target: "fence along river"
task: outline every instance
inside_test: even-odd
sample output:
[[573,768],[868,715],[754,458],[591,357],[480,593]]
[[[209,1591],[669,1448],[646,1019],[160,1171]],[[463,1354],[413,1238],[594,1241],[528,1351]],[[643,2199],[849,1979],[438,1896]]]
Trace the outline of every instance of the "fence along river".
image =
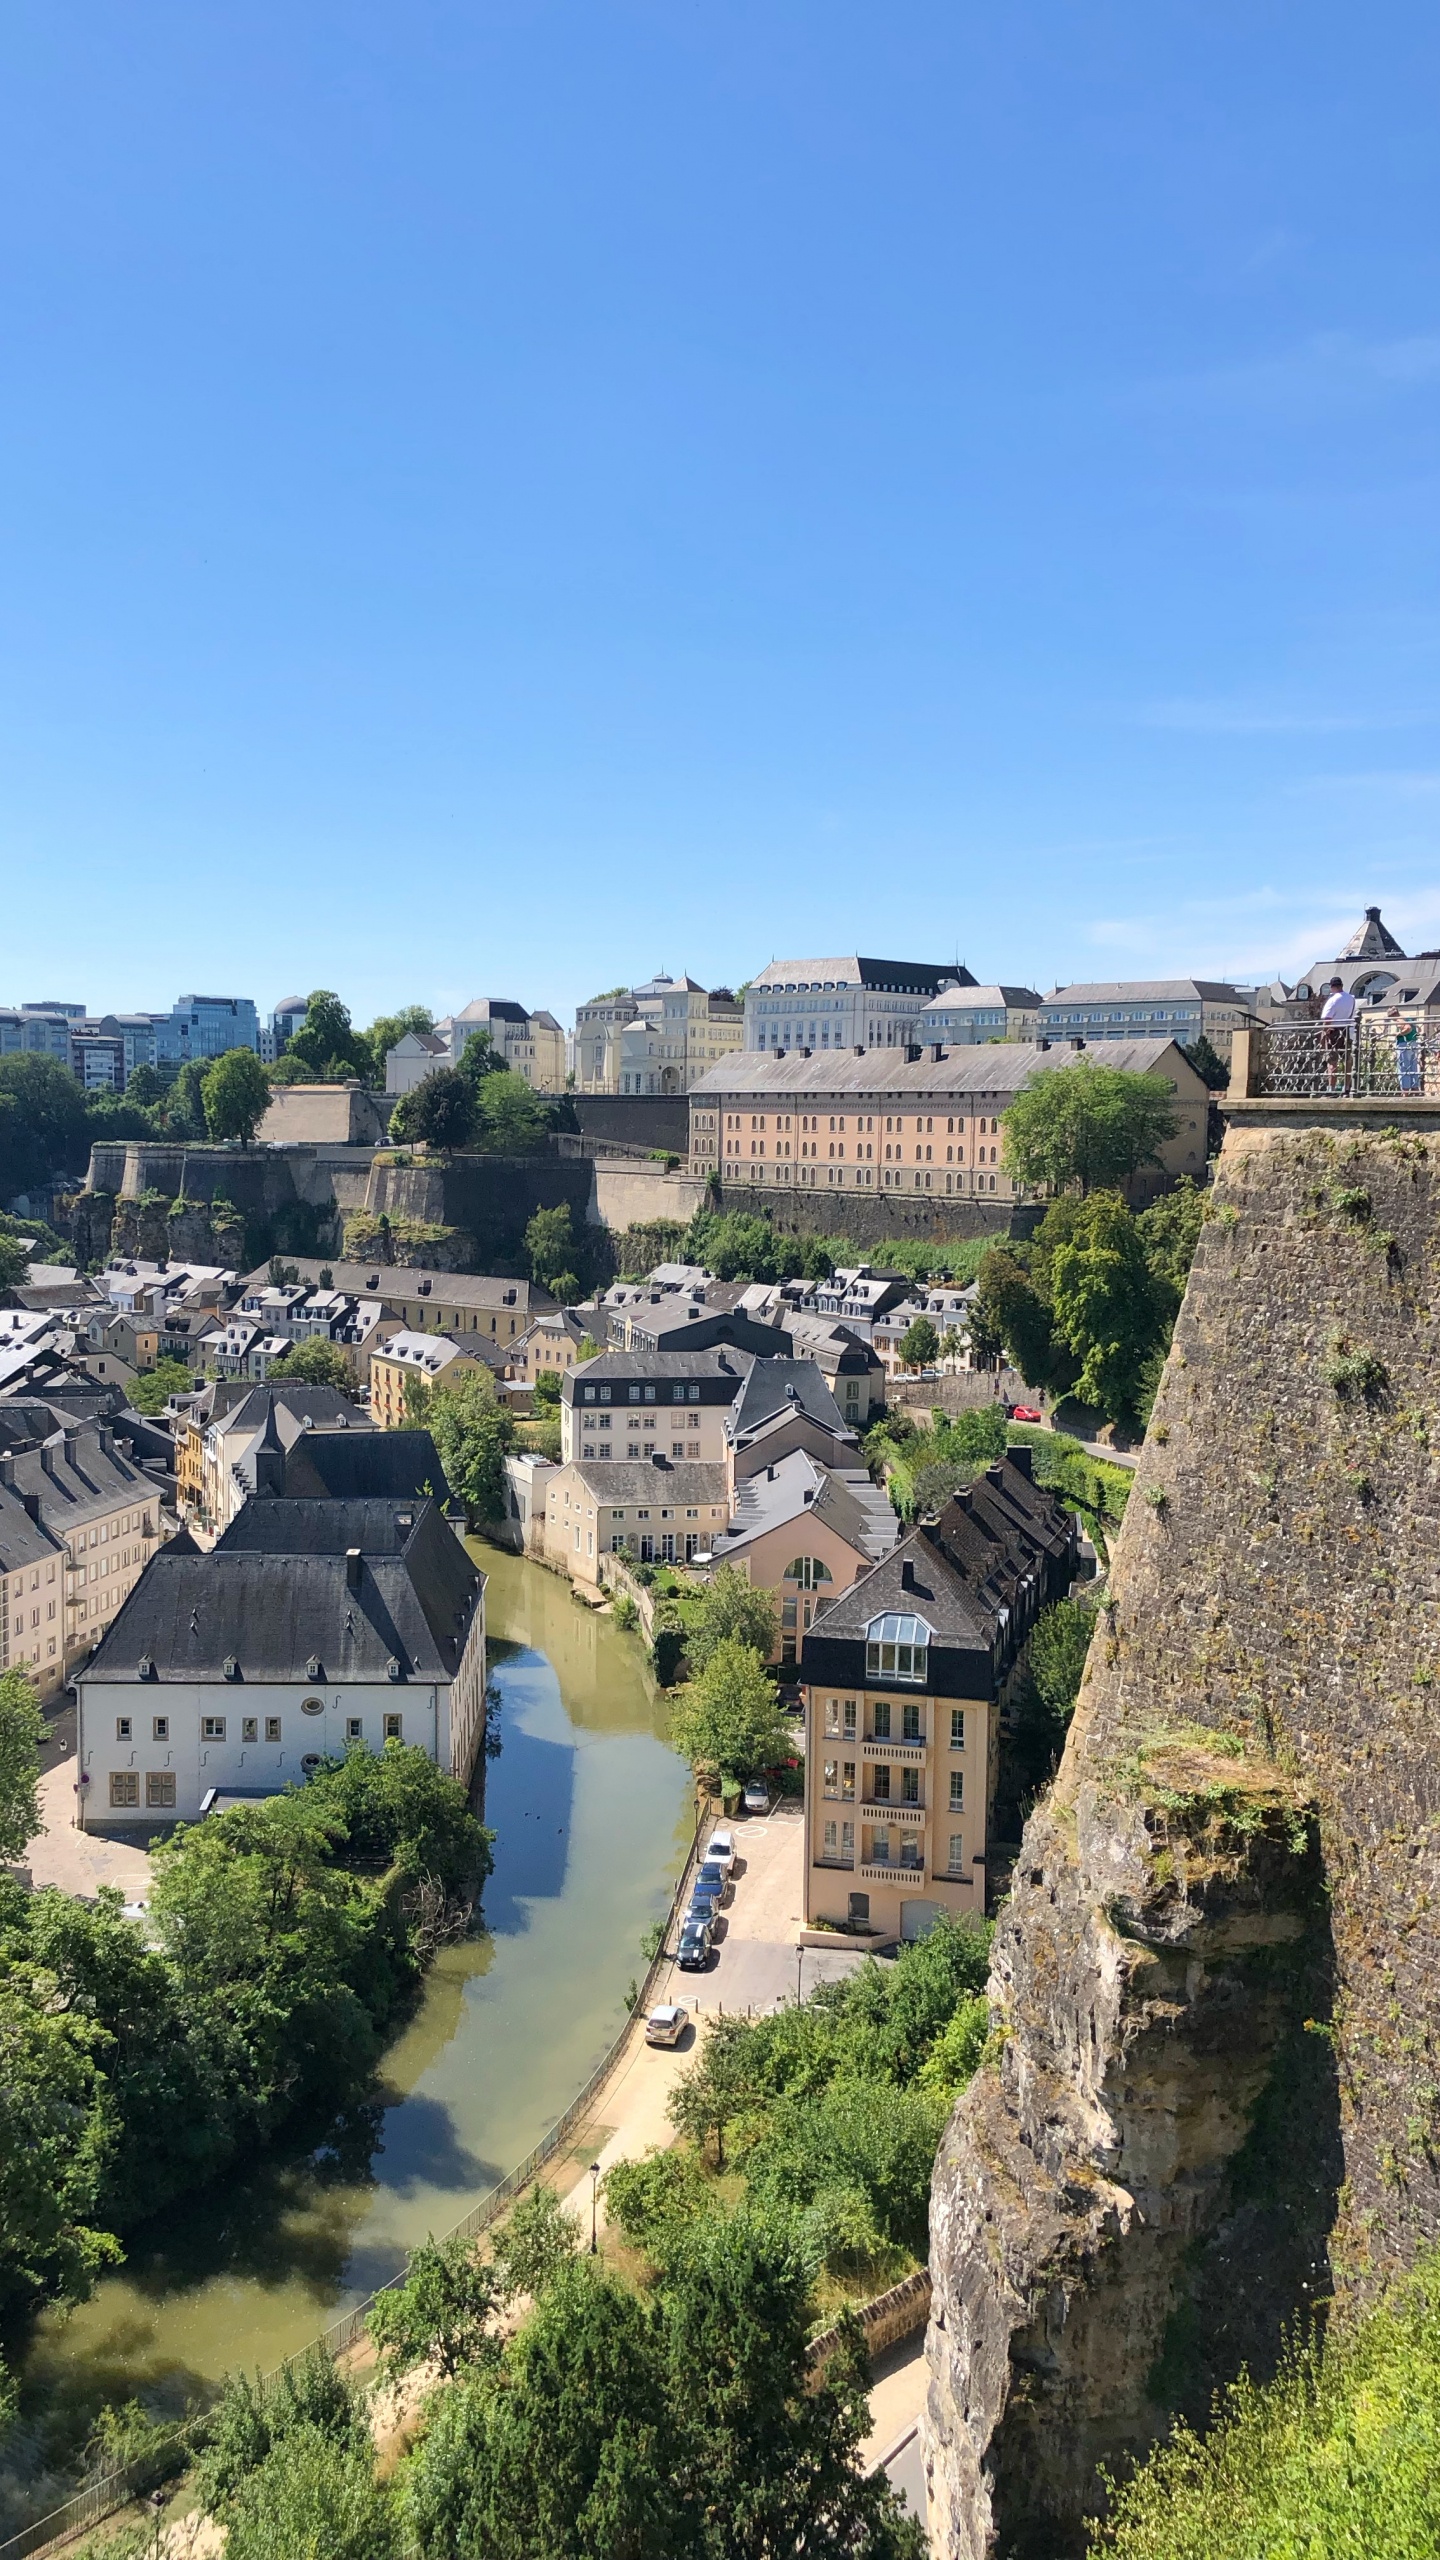
[[502,1749],[486,1775],[486,1819],[496,1830],[495,1871],[484,1893],[484,1933],[439,1952],[411,2022],[385,2057],[380,2084],[311,2152],[276,2156],[218,2183],[130,2238],[126,2264],[67,2319],[44,2318],[25,2364],[25,2388],[87,2405],[138,2396],[158,2413],[205,2394],[226,2369],[270,2370],[396,2272],[414,2243],[452,2228],[534,2146],[582,2086],[623,2022],[625,1990],[646,1971],[639,1941],[665,1908],[691,1832],[688,1772],[665,1742],[665,1707],[648,1679],[637,1643],[573,1601],[566,1583],[539,1567],[487,1548],[476,1551],[488,1575],[487,1622]]

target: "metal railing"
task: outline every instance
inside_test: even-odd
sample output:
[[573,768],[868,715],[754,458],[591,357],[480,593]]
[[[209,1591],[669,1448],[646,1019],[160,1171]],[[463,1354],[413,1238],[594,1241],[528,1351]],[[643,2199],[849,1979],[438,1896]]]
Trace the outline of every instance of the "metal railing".
[[1249,1090],[1252,1096],[1394,1100],[1440,1098],[1440,1042],[1425,1032],[1361,1019],[1349,1025],[1328,1028],[1320,1023],[1270,1025],[1251,1031]]
[[[529,2154],[464,2217],[441,2236],[444,2241],[477,2237],[496,2220],[562,2147],[585,2115],[643,2018],[660,1975],[671,1961],[667,1946],[698,1859],[708,1817],[701,1811],[672,1896],[660,1942],[621,2029],[574,2099]],[[198,2449],[206,2422],[203,2414],[177,2425],[171,2437],[153,2442],[136,2461],[85,2487],[60,2506],[0,2542],[0,2560],[41,2560],[41,2555],[60,2550],[88,2528],[118,2511],[159,2478],[170,2476]],[[378,2298],[406,2282],[409,2266],[333,2322],[312,2341],[260,2379],[260,2388],[267,2389],[318,2351],[336,2360],[361,2340]]]

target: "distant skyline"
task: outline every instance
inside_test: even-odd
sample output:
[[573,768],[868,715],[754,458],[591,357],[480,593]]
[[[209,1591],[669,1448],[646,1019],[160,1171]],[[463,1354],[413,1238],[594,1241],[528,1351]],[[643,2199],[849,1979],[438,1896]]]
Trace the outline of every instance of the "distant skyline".
[[1293,973],[1378,905],[1407,948],[1440,945],[1440,190],[1434,121],[1440,26],[1421,6],[1097,6],[717,0],[701,12],[630,0],[310,0],[307,9],[11,0],[0,26],[0,1002],[80,997],[98,1009],[165,1009],[185,989],[279,997],[331,984],[358,1017],[501,994],[556,1012],[664,966],[734,986],[772,958],[819,949],[963,959],[981,980]]

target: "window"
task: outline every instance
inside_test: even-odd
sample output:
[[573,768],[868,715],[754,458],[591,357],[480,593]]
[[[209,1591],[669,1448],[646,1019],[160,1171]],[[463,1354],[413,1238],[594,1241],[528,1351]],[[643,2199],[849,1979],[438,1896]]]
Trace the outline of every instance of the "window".
[[964,1865],[963,1846],[963,1836],[952,1834],[949,1839],[948,1872],[952,1875],[962,1874]]
[[841,1793],[844,1800],[853,1802],[855,1797],[856,1763],[848,1760],[842,1763],[842,1778]]
[[258,1737],[258,1730],[257,1719],[252,1716],[244,1716],[242,1720],[242,1732],[241,1737],[243,1742],[255,1742]]
[[878,1803],[888,1803],[890,1796],[890,1787],[891,1773],[890,1766],[884,1763],[875,1765],[872,1775],[872,1792],[873,1800]]
[[901,1801],[907,1804],[919,1805],[919,1770],[913,1767],[907,1767],[902,1770]]
[[152,1723],[152,1738],[158,1742],[168,1741],[169,1736],[169,1725],[168,1716],[156,1716]]
[[843,1728],[846,1739],[854,1739],[857,1731],[857,1711],[855,1701],[848,1700],[843,1703]]
[[226,1738],[226,1719],[222,1716],[203,1716],[201,1720],[201,1729],[202,1739],[220,1741]]
[[832,1698],[825,1702],[825,1731],[827,1735],[838,1735],[840,1728],[840,1701]]
[[383,1738],[387,1741],[393,1739],[399,1741],[403,1739],[403,1720],[401,1714],[396,1712],[387,1712],[382,1716]]
[[834,1760],[828,1760],[824,1763],[823,1784],[823,1791],[826,1796],[839,1797],[839,1763]]
[[928,1675],[928,1648],[932,1632],[927,1623],[917,1617],[889,1613],[870,1622],[867,1631],[867,1675],[924,1683]]
[[127,1741],[131,1739],[132,1729],[131,1719],[127,1716],[116,1718],[116,1739],[122,1741]]
[[359,1717],[349,1717],[346,1721],[346,1738],[350,1741],[359,1741],[363,1739],[363,1719]]
[[173,1810],[176,1803],[176,1780],[173,1772],[163,1771],[159,1772],[148,1772],[146,1776],[146,1806],[152,1810]]
[[803,1590],[810,1590],[831,1582],[832,1577],[829,1569],[822,1560],[809,1556],[802,1556],[794,1559],[787,1565],[783,1579],[796,1582]]
[[952,1708],[950,1720],[950,1747],[952,1749],[965,1749],[965,1710]]
[[956,1769],[950,1772],[949,1781],[949,1803],[952,1811],[962,1810],[964,1803],[964,1771]]
[[267,1716],[265,1723],[265,1737],[267,1742],[278,1743],[281,1739],[281,1719],[277,1716]]
[[112,1808],[124,1809],[139,1806],[139,1777],[137,1772],[131,1771],[111,1772],[109,1783],[109,1800]]
[[301,1701],[301,1712],[309,1716],[319,1716],[324,1714],[324,1700],[318,1697],[310,1696]]
[[891,1704],[886,1701],[876,1701],[872,1713],[872,1728],[874,1739],[889,1739],[891,1734]]
[[920,1709],[918,1703],[910,1702],[902,1704],[902,1726],[903,1738],[911,1743],[923,1740],[920,1721]]

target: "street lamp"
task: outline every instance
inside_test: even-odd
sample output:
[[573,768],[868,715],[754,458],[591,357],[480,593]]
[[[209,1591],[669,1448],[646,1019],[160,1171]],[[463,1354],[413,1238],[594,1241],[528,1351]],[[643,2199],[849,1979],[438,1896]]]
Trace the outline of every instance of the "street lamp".
[[803,1970],[803,1961],[805,1949],[803,1941],[798,1943],[796,1948],[797,1962],[797,2007],[801,2002],[801,1985]]
[[590,2164],[590,2173],[592,2181],[592,2227],[590,2249],[592,2255],[597,2253],[598,2247],[597,2224],[598,2196],[598,2185],[600,2173],[598,2158]]

